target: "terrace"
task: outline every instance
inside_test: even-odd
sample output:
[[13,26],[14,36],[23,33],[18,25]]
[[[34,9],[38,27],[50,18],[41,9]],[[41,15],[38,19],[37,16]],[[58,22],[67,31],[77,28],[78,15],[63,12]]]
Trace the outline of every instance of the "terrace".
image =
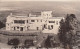
[[0,30],[0,34],[12,36],[27,36],[25,35],[33,36],[38,35],[42,32],[38,30],[39,31],[35,30],[31,30],[25,31],[9,31],[4,28],[3,28],[1,29]]

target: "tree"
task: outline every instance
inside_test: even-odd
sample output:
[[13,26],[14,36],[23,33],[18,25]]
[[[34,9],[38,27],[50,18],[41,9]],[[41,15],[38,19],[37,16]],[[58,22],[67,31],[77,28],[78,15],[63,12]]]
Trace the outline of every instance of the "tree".
[[76,26],[75,28],[75,22],[78,22],[75,20],[77,20],[75,16],[75,14],[71,14],[67,15],[67,16],[64,23],[63,19],[62,21],[61,19],[60,25],[60,29],[59,32],[60,30],[59,37],[60,41],[61,41],[66,49],[67,49],[68,46],[70,48],[68,49],[72,49],[71,45],[72,46],[73,37],[74,38],[75,38],[75,34],[73,33],[76,33],[76,28],[75,30]]
[[62,19],[60,23],[59,35],[58,33],[59,37],[60,42],[64,45],[65,48],[66,39],[65,41],[66,37],[65,34],[66,36],[66,26],[64,25],[66,25],[63,19]]
[[12,38],[9,42],[8,40],[8,45],[13,45],[14,46],[19,45],[20,42],[19,39],[15,38],[13,40]]
[[4,25],[0,20],[0,29],[4,27],[5,27],[5,23]]
[[44,43],[46,48],[50,48],[51,47],[50,40],[51,36],[48,36],[45,42],[46,43]]
[[24,44],[26,47],[33,46],[34,46],[33,40],[25,40]]

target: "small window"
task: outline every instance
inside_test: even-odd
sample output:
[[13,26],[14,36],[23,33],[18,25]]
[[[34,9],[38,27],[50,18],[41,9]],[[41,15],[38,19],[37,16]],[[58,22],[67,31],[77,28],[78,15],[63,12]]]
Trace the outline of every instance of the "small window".
[[35,20],[31,20],[31,22],[35,22]]
[[15,30],[16,30],[15,26],[14,29]]
[[29,30],[30,25],[29,27],[28,25],[27,30]]
[[53,29],[53,25],[51,25],[52,30]]
[[19,27],[16,28],[19,29]]
[[46,25],[44,25],[44,28],[46,28]]
[[9,24],[8,25],[9,27]]
[[48,14],[47,15],[48,17]]
[[53,29],[53,25],[48,25],[48,29],[51,30]]
[[48,25],[48,29],[51,30],[50,25]]
[[28,24],[28,19],[27,22]]
[[42,20],[41,21],[42,23]]
[[37,30],[39,30],[39,27],[37,27]]
[[58,21],[56,21],[57,26],[58,25]]
[[44,24],[44,28],[48,29],[47,28],[47,26],[46,25],[48,24]]
[[49,21],[49,23],[55,23],[55,21]]
[[38,19],[37,22],[39,21]]

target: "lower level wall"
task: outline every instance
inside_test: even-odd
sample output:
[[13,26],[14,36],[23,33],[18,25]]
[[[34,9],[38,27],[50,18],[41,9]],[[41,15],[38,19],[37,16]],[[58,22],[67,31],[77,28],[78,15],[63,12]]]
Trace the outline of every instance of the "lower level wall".
[[7,45],[9,40],[10,42],[10,40],[15,38],[19,39],[20,43],[20,44],[24,44],[25,40],[31,40],[36,41],[38,42],[34,42],[35,47],[36,46],[41,45],[44,40],[46,40],[47,36],[49,35],[53,36],[55,34],[45,34],[41,33],[41,34],[34,36],[25,35],[23,36],[12,36],[0,34],[0,42],[2,43],[6,43]]
[[[36,38],[32,36],[9,36],[0,34],[0,42],[2,43],[6,43],[7,45],[8,41],[10,41],[12,39],[16,38],[21,42],[19,43],[23,43],[24,45],[25,40],[29,40],[29,39],[34,41],[35,39],[36,41]],[[36,44],[36,43],[35,42],[35,44]]]

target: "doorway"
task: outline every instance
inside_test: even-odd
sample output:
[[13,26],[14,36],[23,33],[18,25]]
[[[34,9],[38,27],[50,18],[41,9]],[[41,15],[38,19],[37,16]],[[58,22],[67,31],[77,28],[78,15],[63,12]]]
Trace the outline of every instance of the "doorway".
[[20,27],[20,31],[23,31],[23,27]]

